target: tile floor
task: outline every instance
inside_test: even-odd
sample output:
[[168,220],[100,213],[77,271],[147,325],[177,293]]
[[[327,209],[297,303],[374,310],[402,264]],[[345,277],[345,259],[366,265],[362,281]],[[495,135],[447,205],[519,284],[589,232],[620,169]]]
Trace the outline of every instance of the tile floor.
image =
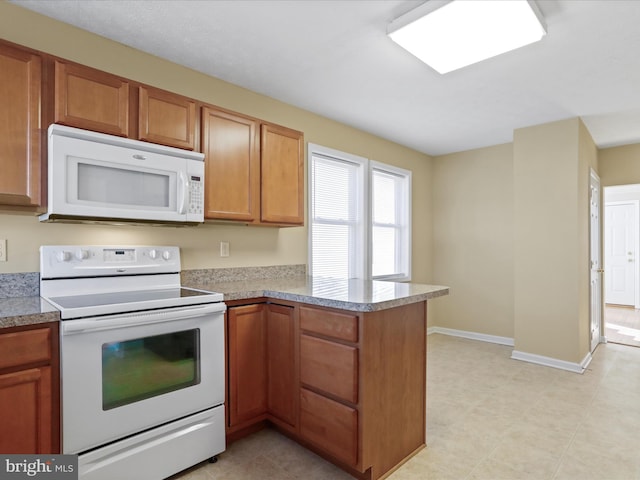
[[605,335],[608,341],[618,343],[640,347],[640,311],[632,307],[624,307],[607,305],[605,308]]
[[[640,348],[604,343],[597,348],[592,362],[583,375],[511,360],[509,347],[435,334],[428,338],[428,368],[427,447],[388,478],[392,480],[501,480],[529,479],[534,480],[640,480]],[[272,430],[265,430],[230,446],[216,464],[202,464],[171,479],[178,480],[234,480],[351,479],[345,473]]]

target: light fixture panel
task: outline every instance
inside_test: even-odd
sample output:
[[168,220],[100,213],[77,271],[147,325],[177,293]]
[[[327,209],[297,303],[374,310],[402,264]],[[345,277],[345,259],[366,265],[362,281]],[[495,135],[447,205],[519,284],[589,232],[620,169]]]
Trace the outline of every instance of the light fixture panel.
[[534,3],[524,0],[455,0],[449,1],[431,0],[395,20],[389,25],[388,34],[390,38],[422,61],[442,74],[467,66],[538,41],[547,33],[540,13]]

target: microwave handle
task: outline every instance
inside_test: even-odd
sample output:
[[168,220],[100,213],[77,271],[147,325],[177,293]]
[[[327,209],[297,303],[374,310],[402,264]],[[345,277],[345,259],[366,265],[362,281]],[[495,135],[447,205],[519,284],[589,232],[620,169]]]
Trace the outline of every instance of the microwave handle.
[[179,171],[178,190],[179,203],[178,208],[178,214],[186,214],[187,206],[189,202],[189,196],[190,192],[188,179],[183,171]]

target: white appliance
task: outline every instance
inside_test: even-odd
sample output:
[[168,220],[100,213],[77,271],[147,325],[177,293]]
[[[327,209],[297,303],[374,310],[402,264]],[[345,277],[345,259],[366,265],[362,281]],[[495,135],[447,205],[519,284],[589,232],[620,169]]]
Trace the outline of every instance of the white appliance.
[[204,154],[59,125],[53,123],[48,130],[48,212],[40,216],[40,221],[93,221],[186,224],[198,224],[204,221]]
[[122,246],[42,246],[40,250],[41,266],[40,292],[42,296],[60,310],[62,319],[60,329],[62,433],[62,454],[79,454],[79,479],[84,480],[160,480],[216,455],[225,450],[224,401],[224,315],[225,307],[222,294],[180,287],[180,253],[178,247]]

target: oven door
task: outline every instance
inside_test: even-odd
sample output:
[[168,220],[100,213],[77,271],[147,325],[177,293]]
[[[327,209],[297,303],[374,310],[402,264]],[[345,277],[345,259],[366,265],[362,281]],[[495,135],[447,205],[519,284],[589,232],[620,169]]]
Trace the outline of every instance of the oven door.
[[223,404],[224,400],[224,303],[211,304],[62,321],[61,326],[62,435],[63,454],[79,453],[162,424]]

